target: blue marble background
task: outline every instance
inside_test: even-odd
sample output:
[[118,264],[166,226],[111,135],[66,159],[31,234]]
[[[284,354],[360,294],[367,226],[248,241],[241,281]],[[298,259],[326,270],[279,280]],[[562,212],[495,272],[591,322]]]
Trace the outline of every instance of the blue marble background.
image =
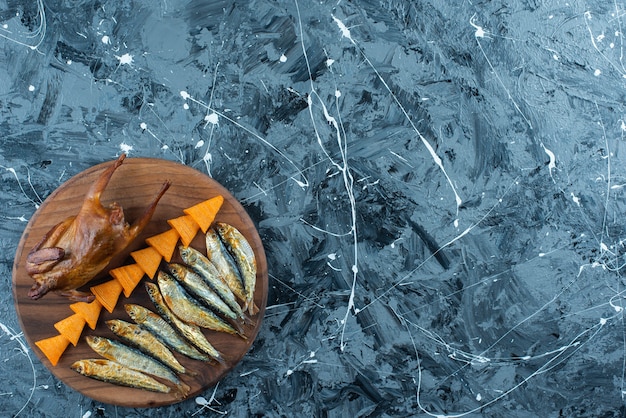
[[[9,416],[39,417],[256,416],[376,417],[380,416],[591,417],[626,417],[625,239],[626,127],[625,3],[551,0],[442,2],[430,0],[274,1],[0,0],[0,248],[0,373],[0,410]],[[213,176],[241,201],[258,227],[270,265],[270,292],[264,325],[248,356],[221,382],[198,398],[155,410],[121,408],[92,401],[57,381],[35,356],[20,333],[11,290],[11,266],[23,228],[44,198],[71,176],[126,151],[132,157],[157,157],[182,163]]]

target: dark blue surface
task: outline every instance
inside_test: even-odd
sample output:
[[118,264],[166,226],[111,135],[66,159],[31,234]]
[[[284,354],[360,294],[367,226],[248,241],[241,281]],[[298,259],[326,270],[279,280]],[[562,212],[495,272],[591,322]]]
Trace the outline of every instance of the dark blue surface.
[[[45,417],[188,416],[367,416],[624,417],[626,331],[624,327],[625,199],[625,123],[624,4],[621,0],[603,2],[563,1],[320,1],[6,1],[0,2],[0,132],[1,214],[0,368],[3,378],[0,409],[12,415]],[[156,157],[181,162],[213,176],[242,202],[257,225],[264,242],[270,268],[270,293],[264,325],[251,351],[230,375],[203,395],[215,413],[194,398],[157,411],[117,408],[87,399],[56,380],[23,343],[11,295],[11,266],[20,235],[39,203],[68,178],[95,164],[113,159],[124,150],[132,157]]]

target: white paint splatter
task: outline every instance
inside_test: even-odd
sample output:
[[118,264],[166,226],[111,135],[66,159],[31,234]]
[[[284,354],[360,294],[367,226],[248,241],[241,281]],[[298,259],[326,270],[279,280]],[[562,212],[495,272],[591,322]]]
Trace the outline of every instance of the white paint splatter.
[[33,85],[29,85],[28,90],[31,92],[35,91],[35,86]]
[[205,116],[205,121],[214,125],[218,125],[219,121],[219,119],[218,115],[214,112],[211,113]]
[[[457,213],[462,203],[462,200],[455,187],[452,181],[444,167],[441,158],[439,157],[430,143],[421,133],[417,128],[407,111],[386,81],[362,49],[359,46],[358,50],[365,61],[376,75],[390,95],[392,99],[397,105],[415,133],[428,151],[436,165],[437,165],[445,177],[455,196],[455,200],[457,205]],[[334,20],[342,31],[343,36],[348,37],[353,44],[358,47],[356,41],[352,39],[349,32],[344,24],[333,15],[331,15]],[[305,57],[308,60],[306,56],[306,50],[302,44]],[[302,36],[302,27],[300,24],[300,31]],[[310,96],[308,102],[311,104]]]
[[533,129],[532,123],[530,121],[523,112],[502,79],[499,74],[496,70],[491,61],[488,57],[480,41],[480,39],[485,37],[485,32],[482,27],[478,26],[475,22],[475,13],[470,19],[469,24],[476,29],[475,32],[475,38],[478,46],[492,72],[506,93],[510,101],[512,102],[515,109],[525,121],[530,129]]
[[596,76],[596,77],[600,75],[601,75],[601,71],[600,69],[596,69],[594,72],[594,76]]
[[287,61],[287,56],[283,54],[282,54],[279,59],[280,62],[283,63]]
[[[226,109],[222,112],[217,111],[205,103],[192,97],[185,91],[181,91],[180,94],[183,99],[188,100],[200,106],[213,113],[218,117],[226,120],[254,137],[277,153],[292,165],[296,169],[297,173],[301,176],[302,180],[297,179],[293,177],[290,178],[297,183],[303,189],[309,186],[308,180],[300,168],[286,155],[279,149],[251,129],[241,124],[234,118],[227,116],[226,112],[230,112],[230,109]],[[188,109],[188,104],[185,102],[185,109]],[[224,154],[229,160],[228,154]]]
[[481,38],[485,37],[485,32],[483,28],[474,23],[476,15],[474,14],[470,19],[469,24],[476,29],[474,34],[476,38]]
[[354,42],[352,38],[349,30],[342,21],[337,18],[333,15],[331,15],[333,19],[339,28],[342,34],[342,36],[348,39],[353,42]]
[[126,53],[121,56],[116,56],[121,66],[122,65],[132,65],[133,61],[133,55],[129,54],[130,53]]
[[204,146],[204,142],[203,140],[199,140],[196,144],[194,148],[197,149],[203,146]]
[[552,172],[556,167],[555,163],[556,159],[555,160],[555,155],[552,151],[545,147],[545,146],[542,142],[541,146],[543,147],[544,151],[549,157],[549,163],[548,165],[550,176],[552,176]]
[[125,153],[129,154],[134,149],[132,145],[127,144],[124,142],[122,142],[119,146],[120,150]]
[[107,45],[110,44],[110,40],[109,36],[105,35],[101,38],[102,43],[107,44]]

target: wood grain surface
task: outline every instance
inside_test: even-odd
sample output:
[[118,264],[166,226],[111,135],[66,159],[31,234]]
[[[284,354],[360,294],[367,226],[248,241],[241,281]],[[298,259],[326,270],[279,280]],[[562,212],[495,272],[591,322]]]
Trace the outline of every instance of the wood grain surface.
[[[204,174],[187,166],[160,159],[127,158],[114,174],[102,197],[103,206],[115,200],[124,208],[126,220],[131,223],[139,216],[154,197],[165,180],[170,180],[173,184],[161,200],[151,221],[139,237],[121,254],[115,257],[104,271],[86,286],[91,286],[111,279],[107,271],[121,265],[135,262],[128,256],[131,251],[146,247],[145,238],[165,231],[170,228],[165,220],[183,215],[183,209],[217,195],[223,195],[225,201],[215,220],[229,223],[239,229],[249,241],[255,252],[258,267],[255,300],[260,310],[253,318],[253,324],[244,327],[247,340],[237,336],[205,330],[206,337],[223,355],[226,364],[206,363],[175,354],[182,364],[197,373],[194,377],[183,374],[180,378],[192,388],[189,397],[197,395],[215,384],[239,362],[249,349],[259,331],[266,306],[268,281],[266,258],[260,238],[253,223],[242,206],[223,186]],[[51,292],[38,300],[31,300],[26,294],[35,281],[25,271],[25,259],[30,250],[50,228],[67,217],[77,213],[89,186],[112,161],[89,168],[70,179],[51,194],[31,218],[20,240],[14,261],[12,278],[15,306],[24,335],[32,350],[57,378],[86,396],[102,402],[129,407],[156,407],[181,401],[174,394],[163,394],[118,386],[84,377],[69,368],[75,360],[100,357],[84,342],[85,335],[98,335],[116,338],[104,324],[105,320],[117,318],[132,322],[124,310],[124,303],[136,303],[155,311],[141,282],[128,299],[121,295],[112,315],[103,308],[96,330],[92,330],[86,325],[77,347],[70,345],[57,365],[53,366],[34,343],[39,340],[59,334],[52,324],[73,314],[68,299]],[[191,246],[205,252],[204,236],[200,230]]]

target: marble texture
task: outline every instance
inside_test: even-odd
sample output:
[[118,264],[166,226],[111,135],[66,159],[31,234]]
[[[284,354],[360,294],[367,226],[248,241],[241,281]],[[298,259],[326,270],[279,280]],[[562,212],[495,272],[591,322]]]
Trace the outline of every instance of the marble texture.
[[[626,210],[625,125],[624,1],[545,0],[444,2],[431,0],[275,1],[3,0],[0,4],[0,196],[2,203],[0,321],[1,412],[26,417],[206,416],[331,417],[360,416],[625,417],[626,330],[624,326]],[[10,282],[13,258],[24,227],[41,202],[67,179],[92,165],[115,158],[122,151],[133,157],[155,157],[180,162],[213,176],[240,200],[258,227],[269,260],[270,292],[264,325],[250,352],[231,374],[200,397],[156,410],[121,408],[92,401],[57,381],[24,343],[14,308]]]

